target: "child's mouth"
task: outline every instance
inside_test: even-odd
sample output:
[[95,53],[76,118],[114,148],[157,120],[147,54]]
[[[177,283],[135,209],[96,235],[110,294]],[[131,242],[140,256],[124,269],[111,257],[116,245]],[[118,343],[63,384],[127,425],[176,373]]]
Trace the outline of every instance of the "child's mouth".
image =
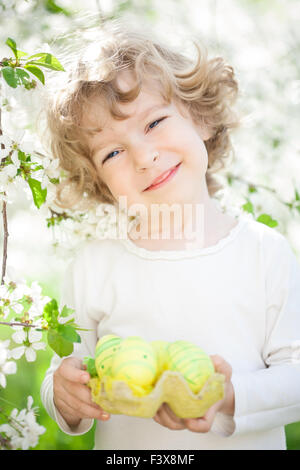
[[157,183],[156,184],[152,184],[143,191],[147,191],[159,188],[160,187],[172,179],[173,177],[177,172],[181,163],[181,162],[174,167],[166,172],[165,176]]

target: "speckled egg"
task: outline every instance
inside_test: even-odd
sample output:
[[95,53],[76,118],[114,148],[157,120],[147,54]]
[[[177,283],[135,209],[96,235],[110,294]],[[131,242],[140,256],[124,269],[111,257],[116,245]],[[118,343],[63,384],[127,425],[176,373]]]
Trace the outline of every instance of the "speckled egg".
[[215,372],[213,363],[208,355],[199,347],[189,342],[181,340],[169,344],[167,349],[168,355],[168,369],[174,371],[180,372],[187,382],[194,393],[198,393],[201,389],[209,377]]
[[[114,355],[111,367],[111,379],[125,381],[130,387],[135,395],[140,396],[144,395],[150,392],[153,386],[157,373],[156,356],[150,344],[141,338],[136,336],[132,336],[123,340],[117,353]],[[112,385],[108,381],[108,389]]]
[[111,334],[110,335],[106,335],[99,339],[96,346],[95,357],[95,364],[96,368],[99,378],[101,378],[105,375],[110,375],[111,369],[112,360],[115,354],[120,348],[120,346],[123,340],[119,337],[115,335]]

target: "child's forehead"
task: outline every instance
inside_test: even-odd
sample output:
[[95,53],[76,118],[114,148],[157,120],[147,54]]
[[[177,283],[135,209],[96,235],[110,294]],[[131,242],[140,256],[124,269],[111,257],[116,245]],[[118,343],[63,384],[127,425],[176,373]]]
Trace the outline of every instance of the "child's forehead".
[[[173,100],[167,101],[163,95],[162,91],[158,84],[154,81],[142,82],[141,91],[133,101],[125,102],[118,102],[117,106],[120,111],[128,116],[128,118],[136,116],[146,117],[146,114],[164,107],[172,105]],[[84,127],[93,127],[104,128],[112,121],[119,121],[119,119],[115,119],[111,112],[110,105],[105,94],[100,94],[93,97],[84,109],[82,123]],[[119,82],[121,91],[127,91],[133,88],[128,86],[128,82]]]

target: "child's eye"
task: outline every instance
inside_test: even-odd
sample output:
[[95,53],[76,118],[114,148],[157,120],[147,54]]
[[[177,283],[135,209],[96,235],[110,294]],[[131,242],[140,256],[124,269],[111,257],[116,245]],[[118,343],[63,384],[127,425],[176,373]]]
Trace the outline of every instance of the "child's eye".
[[158,124],[166,118],[164,116],[163,118],[156,120],[149,125],[149,128],[152,129],[155,127],[157,127]]
[[[116,156],[119,152],[120,151],[116,150],[107,155],[104,159],[102,163],[103,164],[104,164],[106,160],[110,159]],[[165,119],[166,119],[166,117],[162,117],[164,118],[161,118],[152,122],[149,126],[150,129],[154,129],[152,128],[157,127],[158,124]]]
[[108,159],[112,158],[116,155],[114,154],[120,152],[116,150],[108,154],[105,158],[102,163],[103,163]]

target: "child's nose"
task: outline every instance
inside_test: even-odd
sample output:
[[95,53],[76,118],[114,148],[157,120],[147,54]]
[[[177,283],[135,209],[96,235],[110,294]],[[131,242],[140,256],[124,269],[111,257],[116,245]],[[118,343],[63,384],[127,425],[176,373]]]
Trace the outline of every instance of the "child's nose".
[[152,147],[139,147],[133,151],[133,159],[136,171],[146,170],[145,169],[153,167],[156,163],[158,159],[159,155],[158,151]]

